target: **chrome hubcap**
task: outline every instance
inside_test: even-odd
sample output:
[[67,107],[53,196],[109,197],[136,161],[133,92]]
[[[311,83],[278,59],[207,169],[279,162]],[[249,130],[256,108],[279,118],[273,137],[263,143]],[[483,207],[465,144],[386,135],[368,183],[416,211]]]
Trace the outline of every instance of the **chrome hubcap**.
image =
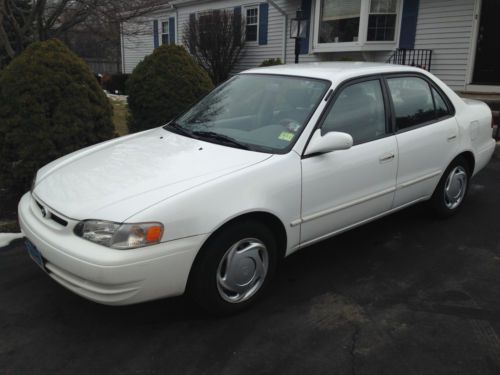
[[237,303],[245,301],[252,297],[263,285],[268,269],[269,262],[267,249],[263,242],[254,238],[247,238],[237,242],[228,249],[218,266],[216,278],[217,286],[220,296],[226,301],[232,303]]
[[444,196],[445,204],[448,209],[454,209],[460,205],[465,195],[467,187],[467,173],[462,166],[456,166],[450,173],[447,178],[445,185]]

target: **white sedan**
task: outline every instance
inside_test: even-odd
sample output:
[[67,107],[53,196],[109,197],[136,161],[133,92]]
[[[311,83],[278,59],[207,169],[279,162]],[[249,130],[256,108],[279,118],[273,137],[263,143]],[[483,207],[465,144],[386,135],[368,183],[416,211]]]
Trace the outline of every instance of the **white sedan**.
[[466,196],[470,179],[488,163],[496,146],[491,134],[492,114],[483,102],[462,99],[432,74],[416,68],[372,63],[318,63],[253,69],[237,75],[217,88],[188,111],[165,126],[119,138],[72,153],[45,166],[38,171],[32,190],[24,195],[19,204],[19,219],[30,255],[51,278],[77,294],[102,304],[123,305],[187,293],[203,308],[219,314],[235,312],[253,303],[264,291],[281,259],[304,247],[421,201],[429,200],[438,215],[451,215],[459,210]]

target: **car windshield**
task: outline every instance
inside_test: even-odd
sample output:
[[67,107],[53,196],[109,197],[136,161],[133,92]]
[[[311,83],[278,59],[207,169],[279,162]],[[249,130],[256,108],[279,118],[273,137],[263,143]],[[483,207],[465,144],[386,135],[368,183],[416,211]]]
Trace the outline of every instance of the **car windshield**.
[[330,82],[322,80],[308,78],[272,75],[254,74],[242,74],[236,76],[217,88],[176,120],[167,125],[166,129],[188,136],[226,145],[232,147],[236,147],[270,153],[281,153],[288,149],[292,146],[328,89]]

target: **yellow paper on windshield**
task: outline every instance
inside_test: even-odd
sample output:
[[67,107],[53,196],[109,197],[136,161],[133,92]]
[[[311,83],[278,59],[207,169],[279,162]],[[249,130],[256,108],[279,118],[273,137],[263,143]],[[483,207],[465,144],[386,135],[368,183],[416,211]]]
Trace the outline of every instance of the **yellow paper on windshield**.
[[281,140],[287,141],[289,142],[293,139],[294,135],[294,133],[290,132],[282,131],[278,138]]

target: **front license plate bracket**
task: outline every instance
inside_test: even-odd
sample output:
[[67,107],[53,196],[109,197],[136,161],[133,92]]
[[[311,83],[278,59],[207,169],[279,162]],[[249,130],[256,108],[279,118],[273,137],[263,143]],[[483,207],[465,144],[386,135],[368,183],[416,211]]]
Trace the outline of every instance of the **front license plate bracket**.
[[37,247],[28,240],[25,241],[25,246],[28,253],[31,258],[41,269],[45,271],[45,266],[44,264],[45,262],[40,251],[36,248]]

